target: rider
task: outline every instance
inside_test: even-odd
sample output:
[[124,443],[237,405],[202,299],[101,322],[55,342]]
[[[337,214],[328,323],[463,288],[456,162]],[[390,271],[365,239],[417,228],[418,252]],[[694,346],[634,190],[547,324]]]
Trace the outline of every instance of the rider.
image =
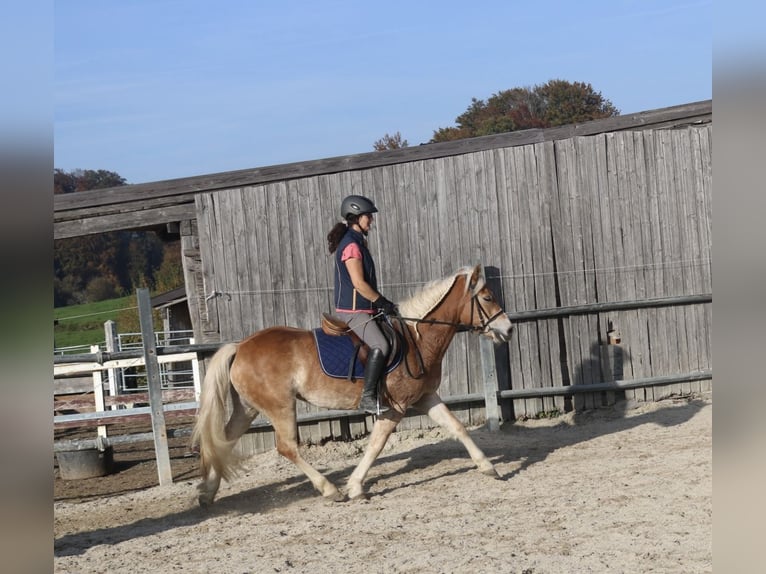
[[335,253],[334,298],[336,313],[370,348],[364,374],[364,387],[359,408],[369,413],[378,414],[387,411],[387,407],[378,405],[378,386],[391,346],[373,317],[379,313],[393,314],[397,312],[395,304],[379,293],[377,286],[375,264],[367,245],[367,236],[373,222],[373,214],[379,211],[371,200],[359,195],[349,195],[342,201],[340,213],[345,222],[338,222],[327,235],[329,251]]

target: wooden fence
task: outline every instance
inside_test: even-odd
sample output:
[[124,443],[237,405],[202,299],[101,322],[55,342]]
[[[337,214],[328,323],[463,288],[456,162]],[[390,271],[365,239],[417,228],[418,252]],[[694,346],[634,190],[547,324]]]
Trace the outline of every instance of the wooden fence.
[[[268,325],[287,324],[307,328],[317,327],[320,313],[331,310],[332,261],[326,250],[326,234],[338,218],[337,210],[344,195],[356,193],[372,197],[380,209],[370,246],[377,260],[382,292],[394,300],[405,298],[422,285],[467,264],[481,263],[508,312],[711,293],[712,124],[677,129],[616,132],[485,151],[196,194],[198,238],[204,290],[197,298],[205,341],[236,340]],[[500,389],[536,389],[701,372],[711,369],[711,303],[691,305],[641,308],[546,318],[518,324],[510,345],[495,352]],[[461,334],[446,355],[442,393],[446,397],[480,393],[481,369],[477,339]],[[540,397],[514,399],[505,416],[533,416],[545,412],[597,406],[615,400],[612,392]],[[701,381],[625,391],[631,398],[656,399],[665,394],[709,389],[710,381]],[[459,414],[467,423],[483,421],[484,409],[467,408]],[[609,332],[621,338],[620,353],[609,350]],[[429,424],[414,418],[409,426]]]

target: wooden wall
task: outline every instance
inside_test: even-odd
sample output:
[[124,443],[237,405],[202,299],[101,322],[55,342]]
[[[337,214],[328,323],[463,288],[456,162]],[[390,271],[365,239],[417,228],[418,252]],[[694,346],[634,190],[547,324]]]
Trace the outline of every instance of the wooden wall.
[[[343,196],[356,193],[371,197],[380,209],[370,241],[377,262],[382,292],[391,299],[403,299],[426,283],[468,264],[482,263],[508,312],[600,302],[634,300],[675,295],[712,293],[712,124],[674,129],[624,131],[476,151],[462,154],[195,194],[197,220],[188,223],[183,243],[187,278],[201,342],[235,341],[263,327],[282,323],[310,329],[318,325],[320,312],[331,310],[332,260],[326,249],[326,234],[339,217],[337,212]],[[615,353],[622,356],[623,378],[630,379],[711,369],[711,304],[583,315],[519,323],[510,343],[496,352],[501,390],[613,381]],[[443,397],[481,392],[477,338],[462,334],[457,336],[445,360]],[[520,399],[505,407],[507,416],[533,416],[542,412],[595,406],[615,399],[609,393],[566,398]],[[661,393],[690,391],[710,385],[707,381],[670,387],[627,391],[634,398],[657,398]],[[458,414],[466,423],[480,422],[484,409],[464,408]],[[605,344],[610,323],[622,335],[619,349]],[[403,426],[427,425],[417,416]],[[363,421],[350,432],[362,432]]]

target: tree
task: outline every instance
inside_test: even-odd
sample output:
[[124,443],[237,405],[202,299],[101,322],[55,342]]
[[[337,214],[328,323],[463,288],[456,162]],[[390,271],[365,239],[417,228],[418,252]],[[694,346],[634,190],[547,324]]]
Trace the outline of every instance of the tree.
[[382,151],[400,149],[408,146],[407,140],[402,140],[401,134],[397,131],[394,135],[390,135],[387,133],[380,139],[374,142],[373,146],[375,151]]
[[[180,263],[180,248],[177,241],[173,246],[166,245],[153,231],[117,231],[58,240],[54,241],[54,303],[56,307],[95,301],[130,293],[139,287],[170,289],[183,285],[183,275]],[[71,172],[54,169],[54,193],[68,193],[125,185],[125,180],[116,173],[104,170],[75,170]],[[170,255],[174,247],[179,256]],[[163,264],[167,256],[168,263]]]
[[126,184],[126,180],[117,173],[105,170],[87,170],[77,169],[69,172],[59,169],[54,169],[54,194],[67,193],[94,189],[98,189],[121,186]]
[[465,112],[456,118],[457,127],[437,128],[430,143],[448,141],[527,129],[551,127],[620,115],[618,110],[589,84],[555,79],[532,88],[515,88],[498,92],[490,97],[486,102],[473,98],[471,104]]

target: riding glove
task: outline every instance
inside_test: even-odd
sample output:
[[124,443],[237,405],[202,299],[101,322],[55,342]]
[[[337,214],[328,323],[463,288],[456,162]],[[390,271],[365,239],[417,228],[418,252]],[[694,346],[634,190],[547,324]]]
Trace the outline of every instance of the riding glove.
[[381,311],[387,315],[396,315],[398,312],[396,305],[391,301],[385,297],[381,295],[372,304],[375,309]]

